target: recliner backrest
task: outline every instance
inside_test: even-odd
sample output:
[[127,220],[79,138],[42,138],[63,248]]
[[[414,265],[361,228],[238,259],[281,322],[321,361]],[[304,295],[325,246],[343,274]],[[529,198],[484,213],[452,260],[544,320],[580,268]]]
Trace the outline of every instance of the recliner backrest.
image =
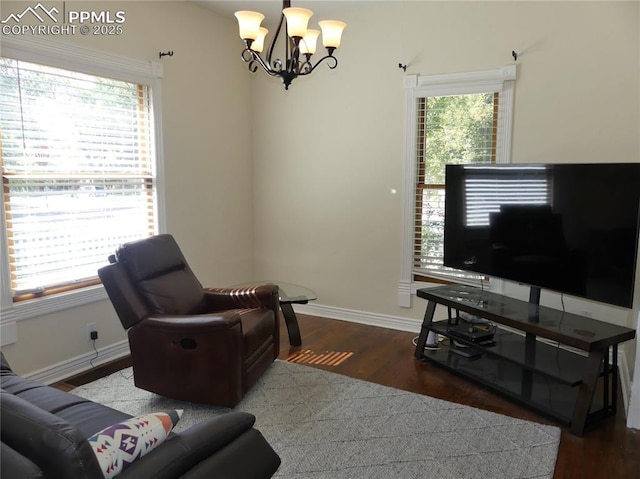
[[153,312],[138,292],[129,277],[123,265],[115,261],[115,257],[113,263],[99,269],[98,274],[124,329],[128,329],[149,316]]
[[181,315],[196,314],[202,311],[205,301],[205,294],[202,286],[192,271],[173,237],[167,234],[162,234],[122,245],[116,252],[117,263],[121,264],[138,294],[142,297],[153,313]]

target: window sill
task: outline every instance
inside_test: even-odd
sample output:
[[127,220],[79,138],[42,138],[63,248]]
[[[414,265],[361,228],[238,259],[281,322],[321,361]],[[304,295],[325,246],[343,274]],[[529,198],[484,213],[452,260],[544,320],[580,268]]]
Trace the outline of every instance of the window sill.
[[432,283],[448,285],[455,284],[457,281],[450,279],[439,278],[434,276],[433,277],[421,274],[414,274],[413,277],[412,283]]
[[13,310],[12,320],[18,321],[56,312],[75,307],[93,303],[107,299],[106,292],[101,284],[80,289],[20,302],[14,304],[9,308]]

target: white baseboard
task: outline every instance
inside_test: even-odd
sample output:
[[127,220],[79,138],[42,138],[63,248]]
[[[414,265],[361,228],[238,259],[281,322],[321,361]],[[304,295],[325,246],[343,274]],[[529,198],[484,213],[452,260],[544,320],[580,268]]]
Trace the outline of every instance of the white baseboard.
[[98,349],[97,357],[95,352],[84,354],[25,375],[25,377],[44,384],[50,384],[68,379],[68,378],[87,371],[95,367],[126,356],[130,354],[128,340],[124,340],[117,343]]
[[619,347],[617,356],[619,377],[624,406],[625,419],[628,415],[630,406],[632,386],[632,378],[630,374],[629,366],[625,352]]
[[294,310],[302,314],[307,314],[315,316],[347,321],[398,330],[419,333],[421,328],[422,320],[360,311],[315,304],[298,305],[294,305]]
[[627,427],[640,430],[640,399],[637,395],[632,393],[630,400],[630,404],[628,409],[627,420]]
[[[374,326],[410,332],[419,333],[421,328],[422,320],[380,314],[340,308],[313,303],[304,305],[294,305],[294,310],[298,313],[352,322]],[[619,377],[624,405],[625,418],[628,411],[631,392],[631,379],[630,372],[626,356],[622,349],[618,347],[618,365]]]

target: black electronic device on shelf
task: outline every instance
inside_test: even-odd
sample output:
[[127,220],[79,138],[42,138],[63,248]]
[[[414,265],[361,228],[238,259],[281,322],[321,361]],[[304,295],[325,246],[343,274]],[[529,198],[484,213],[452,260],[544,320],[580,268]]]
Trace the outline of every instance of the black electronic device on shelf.
[[455,338],[459,338],[476,343],[484,343],[492,340],[494,336],[493,328],[486,326],[478,326],[467,323],[463,323],[455,325],[451,325],[447,327],[447,333]]

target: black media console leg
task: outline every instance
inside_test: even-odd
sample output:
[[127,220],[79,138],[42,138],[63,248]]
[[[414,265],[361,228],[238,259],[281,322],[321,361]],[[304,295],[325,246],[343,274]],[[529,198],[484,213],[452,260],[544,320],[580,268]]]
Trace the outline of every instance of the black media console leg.
[[289,336],[289,341],[291,346],[297,347],[301,346],[301,336],[298,323],[297,318],[293,309],[292,305],[289,303],[281,303],[280,305],[284,317],[288,332]]
[[424,351],[426,344],[429,331],[428,327],[432,322],[435,311],[436,305],[437,303],[433,301],[428,301],[427,307],[425,313],[419,337],[418,338],[414,355],[415,358],[420,359],[424,356]]
[[[535,365],[536,355],[536,335],[532,333],[527,332],[525,338],[525,362],[532,367]],[[532,369],[527,368],[523,370],[523,374],[521,392],[522,397],[528,400],[531,400],[533,391],[533,374]]]
[[[617,412],[618,388],[618,363],[617,359],[618,351],[618,344],[614,345],[613,344],[612,363],[611,392],[611,399],[610,410],[613,415]],[[607,355],[610,353],[607,349]]]
[[589,414],[604,356],[608,351],[608,347],[603,350],[595,350],[590,352],[587,361],[582,382],[579,387],[578,395],[576,401],[570,430],[572,434],[579,436],[583,436],[587,418]]

